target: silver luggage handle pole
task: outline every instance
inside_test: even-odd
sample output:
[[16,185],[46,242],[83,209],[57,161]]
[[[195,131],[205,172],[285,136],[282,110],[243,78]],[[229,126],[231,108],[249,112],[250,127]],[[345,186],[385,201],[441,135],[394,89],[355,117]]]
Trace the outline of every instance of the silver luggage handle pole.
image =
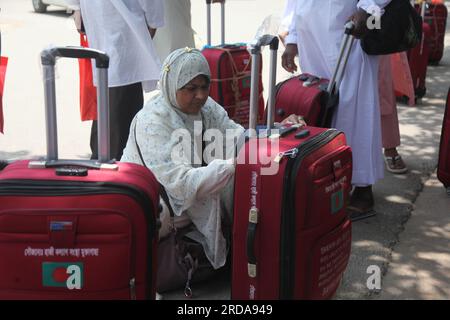
[[47,161],[54,161],[58,160],[58,147],[57,130],[56,107],[55,100],[56,102],[55,83],[55,70],[54,65],[47,65],[43,64],[44,88],[45,107],[46,129],[46,137],[47,157]]
[[268,135],[270,135],[270,131],[273,127],[275,115],[275,97],[277,52],[279,44],[279,38],[271,35],[264,35],[258,39],[257,43],[251,47],[252,62],[251,79],[250,111],[249,122],[249,136],[252,138],[256,136],[256,128],[258,116],[259,94],[259,77],[258,75],[261,63],[260,58],[261,48],[265,46],[270,46],[271,54],[270,58],[269,89],[268,114],[267,125]]
[[225,1],[221,3],[221,40],[222,44],[225,44]]
[[[108,76],[109,58],[106,53],[96,50],[80,47],[55,47],[42,51],[41,58],[43,67],[46,119],[47,162],[43,166],[36,163],[30,165],[34,167],[55,167],[63,165],[76,165],[85,166],[91,168],[100,168],[104,164],[110,162],[109,119],[109,109]],[[96,164],[91,161],[75,160],[59,160],[58,153],[57,123],[56,108],[55,71],[56,58],[60,57],[71,58],[81,59],[79,58],[95,59],[98,72],[97,97],[97,106],[99,134],[98,136],[99,154],[98,164]]]
[[[211,22],[211,6],[212,0],[206,0],[207,10],[207,45],[210,46],[212,42],[211,29],[212,31]],[[224,1],[222,2],[221,3],[221,44],[225,44],[225,1]]]
[[206,5],[207,9],[207,45],[210,46],[211,44],[211,1],[212,0],[206,1],[207,7]]
[[424,23],[425,22],[426,8],[426,4],[427,4],[426,2],[422,2],[421,12],[421,16]]
[[98,154],[100,163],[106,163],[111,160],[110,145],[110,120],[109,100],[108,77],[108,69],[104,68],[99,68],[97,74],[98,74],[97,89],[97,118],[99,131],[98,132]]
[[343,42],[342,42],[338,58],[337,63],[332,76],[328,85],[327,92],[331,94],[336,93],[338,89],[343,78],[348,61],[355,38],[351,34],[355,26],[353,22],[348,22],[345,27],[345,32]]

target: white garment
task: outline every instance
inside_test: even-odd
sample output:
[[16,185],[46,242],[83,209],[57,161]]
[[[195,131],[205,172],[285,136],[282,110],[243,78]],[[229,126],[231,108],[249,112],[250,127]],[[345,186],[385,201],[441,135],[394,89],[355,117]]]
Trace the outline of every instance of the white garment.
[[[354,44],[340,89],[340,101],[333,120],[333,126],[345,133],[348,144],[352,147],[353,155],[353,169],[352,184],[359,186],[371,185],[384,176],[382,150],[378,87],[378,56],[370,56],[364,53],[358,39]],[[303,72],[330,79],[336,63],[344,32],[344,26],[350,16],[360,7],[365,10],[376,4],[383,8],[392,0],[364,0],[359,2],[355,0],[297,0],[296,15],[289,29],[289,34],[286,40],[287,43],[298,43],[300,66]]]
[[158,29],[153,40],[159,57],[163,61],[175,49],[187,47],[195,47],[194,34],[191,24],[191,0],[165,0],[165,6],[164,10],[165,14],[165,23],[164,27]]
[[[161,92],[147,103],[134,119],[132,123],[129,137],[121,161],[142,164],[137,148],[134,129],[136,125],[136,137],[146,166],[152,170],[158,180],[166,189],[170,203],[176,216],[188,216],[199,231],[189,236],[202,243],[206,255],[214,268],[219,268],[226,263],[227,246],[222,229],[222,219],[230,219],[232,204],[232,194],[234,171],[234,165],[230,154],[223,153],[222,157],[218,156],[207,165],[202,167],[201,163],[193,163],[193,157],[201,158],[201,142],[197,141],[203,130],[214,128],[224,133],[227,129],[235,131],[236,137],[245,132],[243,128],[228,118],[226,111],[209,97],[200,114],[194,115],[183,114],[172,102],[178,89],[191,80],[200,72],[209,77],[209,69],[205,69],[207,62],[198,50],[187,51],[178,49],[165,60],[161,80]],[[178,135],[173,134],[178,129],[184,129],[191,138],[188,145],[182,142]],[[205,150],[210,146],[207,142]],[[227,142],[223,142],[224,149]],[[172,154],[176,150],[176,157]],[[199,130],[195,130],[199,124]]]
[[281,32],[285,31],[289,31],[289,28],[292,23],[293,19],[295,15],[296,0],[287,0],[285,6],[283,13],[280,29]]
[[[73,8],[81,7],[81,13],[90,47],[106,52],[110,57],[110,65],[108,73],[110,87],[124,86],[135,83],[141,82],[146,93],[156,88],[161,66],[148,29],[162,27],[164,23],[164,11],[163,0],[68,0]],[[96,85],[96,77],[94,76],[94,82]],[[94,67],[94,75],[97,73]]]

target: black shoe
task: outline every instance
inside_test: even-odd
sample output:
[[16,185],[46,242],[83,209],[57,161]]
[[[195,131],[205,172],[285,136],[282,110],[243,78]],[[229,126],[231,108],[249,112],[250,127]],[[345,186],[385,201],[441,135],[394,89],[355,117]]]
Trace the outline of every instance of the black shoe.
[[350,203],[347,208],[347,210],[350,220],[355,221],[367,218],[376,215],[376,213],[374,210],[374,200],[373,196],[372,187],[368,186],[369,187],[356,187],[352,194],[350,199]]

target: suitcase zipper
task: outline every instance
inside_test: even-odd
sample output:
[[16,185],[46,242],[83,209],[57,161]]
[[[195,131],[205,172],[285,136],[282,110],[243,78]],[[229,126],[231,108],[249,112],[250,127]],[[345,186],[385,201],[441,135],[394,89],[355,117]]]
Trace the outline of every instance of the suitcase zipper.
[[[66,196],[89,195],[112,194],[122,194],[127,195],[136,200],[143,208],[145,213],[145,218],[148,225],[148,232],[147,242],[150,247],[154,237],[158,235],[155,216],[152,207],[150,198],[140,190],[135,187],[130,185],[109,183],[91,182],[64,182],[51,180],[47,181],[27,180],[5,180],[0,182],[0,196]],[[131,298],[136,300],[135,267],[134,259],[131,260],[131,273],[130,288]],[[150,296],[153,286],[151,274],[147,273],[147,288],[146,297]],[[148,254],[147,262],[149,266],[153,266],[152,254]],[[133,256],[136,255],[134,241],[133,239]],[[152,269],[149,267],[148,272]]]
[[280,260],[280,299],[286,300],[294,298],[295,273],[295,202],[295,188],[296,178],[303,159],[314,151],[323,146],[342,133],[335,129],[330,129],[301,144],[297,147],[284,152],[280,160],[286,155],[290,156],[286,167],[284,179],[284,192],[281,222]]
[[137,299],[136,296],[136,289],[135,278],[131,278],[130,281],[130,298],[131,300],[135,300]]
[[281,162],[283,158],[288,156],[291,158],[296,158],[297,155],[299,151],[299,148],[297,147],[292,149],[291,149],[284,152],[279,153],[274,160],[276,163],[280,163]]

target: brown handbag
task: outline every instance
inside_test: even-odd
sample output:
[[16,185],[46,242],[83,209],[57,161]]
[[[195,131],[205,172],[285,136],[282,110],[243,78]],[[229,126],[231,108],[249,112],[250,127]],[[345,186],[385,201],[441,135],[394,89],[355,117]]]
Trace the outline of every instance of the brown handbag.
[[[202,244],[191,239],[185,236],[196,228],[193,224],[180,229],[175,228],[174,219],[175,215],[173,209],[170,204],[168,196],[164,186],[160,184],[160,196],[168,207],[170,215],[171,232],[158,242],[158,264],[156,282],[156,287],[158,292],[163,292],[183,288],[184,286],[184,293],[186,297],[191,298],[193,294],[190,284],[206,280],[217,272],[210,263],[205,254]],[[136,124],[134,130],[134,134],[137,150],[142,163],[146,165],[136,138]]]

